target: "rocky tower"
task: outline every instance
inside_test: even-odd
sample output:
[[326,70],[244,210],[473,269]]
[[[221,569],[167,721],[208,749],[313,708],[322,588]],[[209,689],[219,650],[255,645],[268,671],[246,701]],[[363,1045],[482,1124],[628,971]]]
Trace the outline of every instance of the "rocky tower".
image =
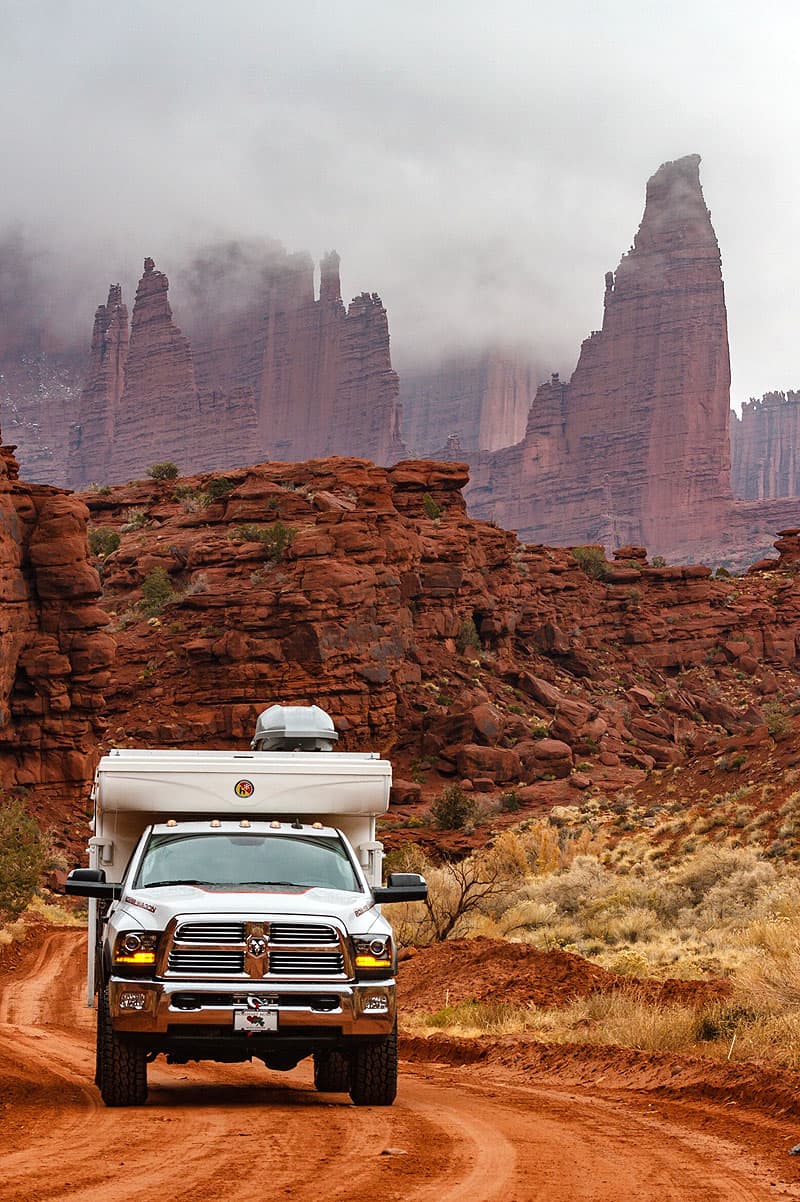
[[800,496],[800,392],[769,392],[760,399],[752,399],[743,405],[741,418],[732,413],[731,440],[733,492],[736,497],[751,500]]
[[338,254],[332,252],[321,261],[319,301],[314,297],[313,262],[305,255],[288,256],[282,269],[274,273],[267,300],[259,394],[259,446],[263,456],[289,462],[335,454],[362,456],[386,464],[402,456],[398,377],[391,367],[387,313],[377,294],[361,293],[346,310],[341,298]]
[[168,298],[169,281],[163,272],[156,270],[152,259],[147,257],[137,290],[131,325],[130,343],[125,368],[124,390],[117,406],[107,480],[117,482],[139,475],[154,461],[172,460],[182,466],[192,464],[199,414],[198,396],[189,341],[174,322]]
[[632,248],[606,280],[603,328],[586,339],[569,385],[555,378],[539,390],[530,414],[525,440],[512,449],[481,458],[475,465],[471,509],[518,529],[525,539],[557,543],[600,542],[642,544],[662,554],[681,554],[691,546],[701,520],[706,535],[722,523],[731,499],[728,433],[730,374],[726,315],[719,249],[699,181],[699,155],[664,164],[648,182],[644,215]]
[[97,755],[97,745],[105,727],[103,694],[116,645],[102,629],[110,619],[96,606],[101,592],[98,574],[89,563],[86,532],[88,510],[79,498],[45,485],[28,485],[20,482],[12,447],[0,447],[0,785],[9,792],[20,786],[36,786],[33,798],[37,812],[44,812],[55,801],[85,804]]
[[122,300],[121,285],[110,285],[107,303],[96,309],[86,381],[81,395],[78,420],[72,427],[67,468],[67,484],[71,487],[83,487],[88,481],[106,482],[111,478],[112,454],[116,432],[116,422],[124,389],[129,340],[128,311]]

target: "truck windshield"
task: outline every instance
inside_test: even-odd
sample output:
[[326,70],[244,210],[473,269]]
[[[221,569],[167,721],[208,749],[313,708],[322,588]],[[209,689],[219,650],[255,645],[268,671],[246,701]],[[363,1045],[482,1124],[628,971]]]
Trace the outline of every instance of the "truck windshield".
[[206,888],[245,891],[258,891],[273,888],[301,890],[316,887],[357,892],[363,891],[343,845],[337,838],[322,836],[311,838],[299,836],[255,834],[249,835],[218,833],[213,835],[181,833],[152,834],[133,887],[144,888],[175,884],[195,884]]

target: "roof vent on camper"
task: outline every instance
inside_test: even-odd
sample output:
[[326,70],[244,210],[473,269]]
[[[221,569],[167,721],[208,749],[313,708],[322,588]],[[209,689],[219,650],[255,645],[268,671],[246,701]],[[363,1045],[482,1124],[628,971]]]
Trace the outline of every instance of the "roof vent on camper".
[[316,705],[308,707],[273,705],[259,715],[251,748],[257,751],[330,751],[339,737],[328,714]]

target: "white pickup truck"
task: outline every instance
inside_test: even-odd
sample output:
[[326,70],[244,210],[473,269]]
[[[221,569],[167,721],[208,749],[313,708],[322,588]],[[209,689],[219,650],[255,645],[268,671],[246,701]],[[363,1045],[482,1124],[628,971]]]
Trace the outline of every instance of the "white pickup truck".
[[94,831],[89,848],[90,867],[72,871],[65,892],[90,898],[88,1002],[97,999],[96,1081],[107,1106],[141,1105],[147,1098],[147,1063],[161,1053],[172,1064],[204,1059],[235,1063],[260,1058],[270,1069],[287,1070],[313,1055],[315,1085],[323,1092],[348,1092],[356,1105],[391,1105],[397,1088],[396,953],[390,926],[381,913],[380,903],[425,899],[426,883],[418,874],[393,874],[382,887],[382,847],[375,837],[375,819],[388,808],[392,766],[375,754],[334,752],[336,737],[331,719],[319,707],[271,707],[260,716],[250,752],[114,749],[101,759],[94,784]]

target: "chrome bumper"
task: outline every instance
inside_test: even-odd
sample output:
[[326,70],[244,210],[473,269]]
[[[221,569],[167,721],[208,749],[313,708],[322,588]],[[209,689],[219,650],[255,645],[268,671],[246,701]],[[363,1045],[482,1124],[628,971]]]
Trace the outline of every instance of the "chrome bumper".
[[247,1034],[234,1030],[234,1013],[248,1008],[248,998],[255,998],[265,1007],[278,1013],[277,1032],[268,1037],[280,1039],[281,1034],[302,1036],[304,1028],[327,1028],[346,1037],[389,1035],[394,1025],[396,1008],[394,979],[369,983],[287,983],[280,988],[248,982],[246,987],[225,982],[158,981],[112,978],[108,987],[112,1024],[116,1031],[167,1036],[174,1028],[177,1035],[190,1036],[193,1029],[228,1028],[231,1036],[248,1038]]

